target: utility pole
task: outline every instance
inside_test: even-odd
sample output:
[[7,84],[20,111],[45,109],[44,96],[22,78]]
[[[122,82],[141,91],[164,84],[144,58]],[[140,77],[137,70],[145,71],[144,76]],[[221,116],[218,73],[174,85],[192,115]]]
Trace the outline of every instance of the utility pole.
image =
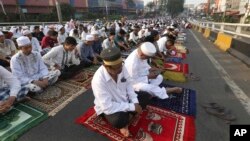
[[55,0],[57,12],[59,23],[62,24],[62,17],[60,5],[57,0]]

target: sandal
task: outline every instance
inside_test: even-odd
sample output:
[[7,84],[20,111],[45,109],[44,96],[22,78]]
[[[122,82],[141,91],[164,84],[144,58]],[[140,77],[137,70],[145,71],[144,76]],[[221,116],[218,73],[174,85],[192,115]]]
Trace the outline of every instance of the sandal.
[[205,109],[207,113],[215,116],[221,119],[228,121],[235,121],[236,119],[236,117],[230,113],[231,112],[224,110],[226,109],[222,109],[218,108],[220,109],[216,108],[218,109],[211,108],[207,108]]
[[196,81],[200,81],[200,77],[198,76],[196,76],[192,73],[190,73],[187,77],[191,80]]
[[211,108],[216,109],[220,109],[225,108],[216,103],[212,102],[210,103],[202,104],[201,106],[204,108]]

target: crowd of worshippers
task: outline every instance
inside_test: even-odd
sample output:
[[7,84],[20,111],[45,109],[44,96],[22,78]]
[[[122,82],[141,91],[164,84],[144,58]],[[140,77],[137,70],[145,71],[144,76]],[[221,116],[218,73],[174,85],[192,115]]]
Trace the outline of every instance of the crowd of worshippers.
[[[41,94],[45,89],[59,80],[63,80],[71,78],[81,70],[92,65],[101,65],[94,75],[92,82],[93,91],[95,98],[94,102],[97,115],[103,116],[115,127],[119,129],[124,136],[129,136],[128,125],[131,116],[135,116],[143,110],[150,98],[155,97],[162,99],[168,98],[168,93],[181,93],[182,89],[177,87],[171,88],[159,87],[164,78],[159,74],[164,70],[153,66],[154,60],[157,59],[165,60],[175,49],[174,44],[181,27],[189,27],[185,21],[174,22],[170,19],[147,19],[128,21],[126,17],[122,17],[119,21],[109,22],[104,22],[98,20],[88,23],[82,23],[72,20],[64,25],[34,26],[12,27],[8,30],[4,27],[0,33],[0,113],[5,113],[9,111],[15,103],[27,100],[29,100],[29,95],[37,94]],[[130,55],[125,59],[121,57],[121,52],[127,52],[131,51]]]

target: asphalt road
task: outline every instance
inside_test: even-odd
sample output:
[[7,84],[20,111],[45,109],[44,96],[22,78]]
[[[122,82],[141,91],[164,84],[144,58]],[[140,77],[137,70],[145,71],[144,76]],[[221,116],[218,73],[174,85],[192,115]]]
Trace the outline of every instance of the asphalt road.
[[[190,53],[185,61],[189,63],[189,71],[201,77],[201,81],[191,81],[182,84],[178,83],[169,83],[193,89],[197,91],[197,106],[196,129],[196,141],[229,141],[229,125],[224,122],[224,121],[206,113],[200,105],[207,102],[216,102],[231,110],[233,114],[237,116],[237,120],[231,124],[250,124],[250,117],[244,107],[236,97],[231,88],[223,78],[223,73],[215,67],[211,60],[205,54],[200,45],[202,44],[227,72],[232,80],[243,90],[248,97],[250,97],[250,69],[240,61],[228,54],[220,51],[213,44],[207,40],[199,33],[195,31],[192,31],[197,37],[199,41],[196,40],[189,30],[187,33],[187,42],[184,44],[190,49]],[[77,98],[68,105],[55,116],[50,118],[28,132],[18,139],[18,141],[33,141],[37,140],[42,141],[105,141],[109,139],[93,132],[80,125],[75,124],[74,120],[90,107],[93,106],[93,100],[94,98],[91,90],[88,90],[87,92]]]

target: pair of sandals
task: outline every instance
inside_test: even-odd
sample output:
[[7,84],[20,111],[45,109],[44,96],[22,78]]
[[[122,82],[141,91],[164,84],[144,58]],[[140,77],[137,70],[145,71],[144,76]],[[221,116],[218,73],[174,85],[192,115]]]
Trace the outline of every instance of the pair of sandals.
[[227,124],[229,124],[237,119],[236,118],[230,111],[231,110],[224,109],[226,108],[216,103],[212,103],[214,102],[210,103],[207,103],[202,105],[202,106],[208,114],[210,114],[224,120]]
[[193,74],[194,73],[190,73],[185,76],[190,80],[196,81],[200,81],[200,77]]

